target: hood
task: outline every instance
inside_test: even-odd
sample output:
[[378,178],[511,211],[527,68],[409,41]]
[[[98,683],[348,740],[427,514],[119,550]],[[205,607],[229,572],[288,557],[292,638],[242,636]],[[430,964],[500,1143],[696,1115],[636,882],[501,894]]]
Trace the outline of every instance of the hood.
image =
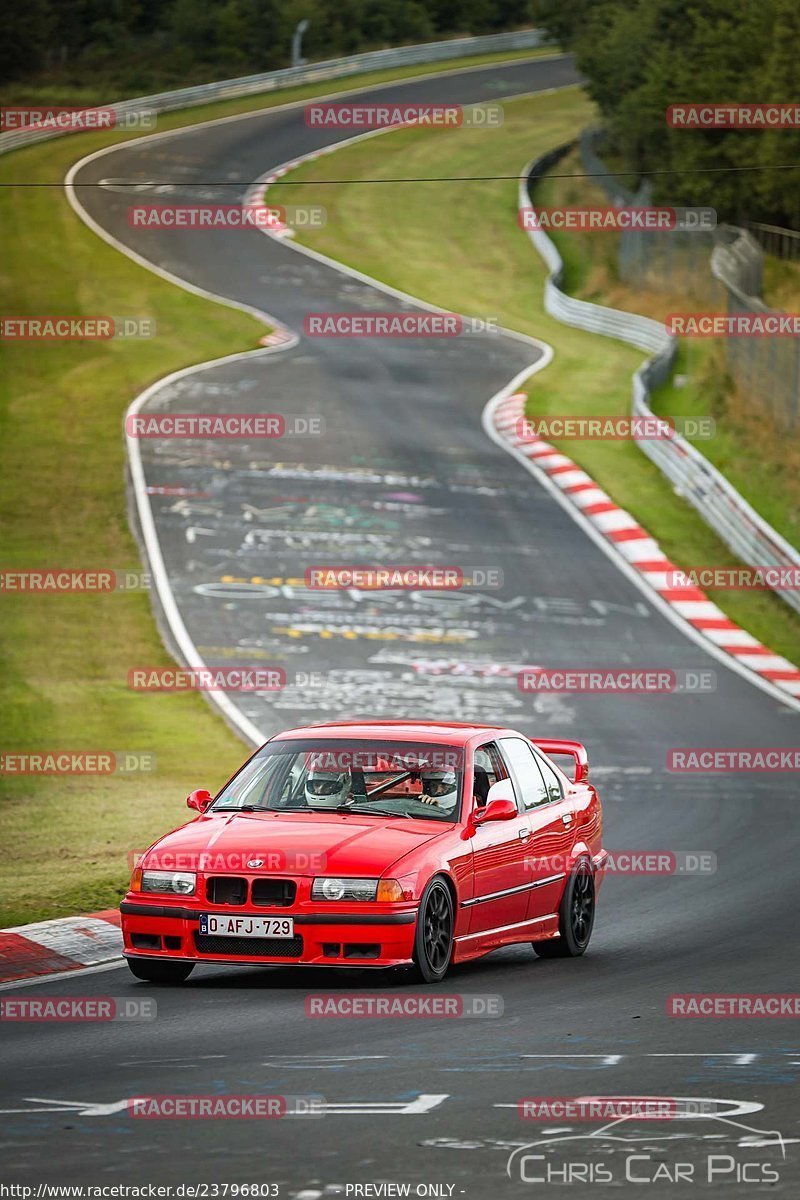
[[[297,815],[276,812],[257,814],[249,813],[202,816],[159,840],[146,853],[139,865],[151,869],[201,871],[207,874],[234,874],[238,872],[281,875],[318,875],[322,874],[378,877],[400,858],[452,828],[451,824],[426,820],[398,819],[322,813]],[[250,865],[260,860],[261,866]]]

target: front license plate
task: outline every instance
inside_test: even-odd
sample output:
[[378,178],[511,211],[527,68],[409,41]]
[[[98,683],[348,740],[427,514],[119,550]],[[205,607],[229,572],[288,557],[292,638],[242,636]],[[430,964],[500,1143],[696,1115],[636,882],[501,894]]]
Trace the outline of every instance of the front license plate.
[[199,931],[201,935],[209,935],[263,938],[290,938],[294,937],[293,918],[235,916],[212,914],[200,914]]

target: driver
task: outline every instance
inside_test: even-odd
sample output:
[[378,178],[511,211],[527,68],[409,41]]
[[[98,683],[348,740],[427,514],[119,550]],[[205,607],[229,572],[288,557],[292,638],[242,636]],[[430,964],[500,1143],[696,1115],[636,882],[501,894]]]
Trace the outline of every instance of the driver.
[[337,772],[312,768],[308,773],[305,784],[305,797],[306,803],[310,808],[332,809],[346,800],[350,791],[350,781],[349,772]]
[[456,773],[451,770],[430,770],[422,773],[421,778],[422,791],[419,799],[419,803],[436,806],[451,815],[455,815],[458,799]]

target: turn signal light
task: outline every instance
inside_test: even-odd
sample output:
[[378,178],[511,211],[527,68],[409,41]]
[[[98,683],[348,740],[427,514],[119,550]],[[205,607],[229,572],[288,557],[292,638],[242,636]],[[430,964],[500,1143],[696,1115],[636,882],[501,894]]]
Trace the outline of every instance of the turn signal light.
[[376,899],[379,902],[394,902],[401,901],[405,898],[402,886],[396,879],[388,879],[386,880],[379,880],[378,885]]
[[140,867],[135,867],[132,873],[130,884],[130,890],[138,892],[142,890],[142,879],[143,869]]

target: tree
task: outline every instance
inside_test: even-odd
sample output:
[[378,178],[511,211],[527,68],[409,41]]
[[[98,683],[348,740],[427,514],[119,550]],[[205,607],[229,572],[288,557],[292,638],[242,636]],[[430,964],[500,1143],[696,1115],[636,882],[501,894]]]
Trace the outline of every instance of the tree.
[[[790,171],[774,169],[788,164],[800,164],[800,130],[785,129],[761,133],[757,161],[764,169],[754,180],[755,190],[763,208],[762,218],[768,223],[786,223],[800,230],[800,166]],[[763,69],[759,96],[777,103],[797,103],[800,91],[800,10],[794,0],[775,0],[775,18],[772,30],[772,44]]]
[[775,171],[761,179],[741,168],[800,154],[795,134],[766,134],[755,131],[669,128],[665,111],[673,104],[781,99],[788,102],[798,95],[797,52],[800,41],[800,21],[795,0],[738,0],[735,8],[726,0],[689,3],[685,0],[579,0],[569,7],[558,0],[538,0],[535,11],[547,29],[575,53],[577,64],[587,78],[587,89],[599,108],[613,144],[633,174],[653,174],[654,200],[673,205],[714,206],[721,220],[755,219],[763,206],[785,213],[796,203],[786,195],[797,195]]
[[54,16],[49,0],[26,0],[25,4],[6,4],[3,19],[3,36],[0,40],[0,77],[10,81],[33,73],[45,65],[51,43]]

